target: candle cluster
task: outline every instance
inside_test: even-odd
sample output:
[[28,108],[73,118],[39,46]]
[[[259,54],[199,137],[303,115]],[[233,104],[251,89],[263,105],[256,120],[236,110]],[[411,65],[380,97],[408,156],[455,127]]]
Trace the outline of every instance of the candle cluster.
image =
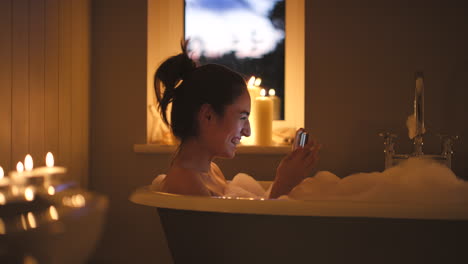
[[17,163],[16,170],[9,173],[9,176],[13,179],[25,179],[33,177],[49,177],[56,174],[63,174],[67,171],[64,167],[60,167],[54,166],[54,158],[52,153],[48,152],[46,155],[46,166],[40,167],[33,169],[33,160],[31,155],[27,154],[24,161],[24,166],[21,161]]
[[46,156],[46,166],[35,168],[31,154],[26,155],[24,162],[18,162],[16,166],[16,171],[11,171],[6,178],[3,168],[0,166],[0,205],[6,204],[7,196],[14,200],[21,199],[28,201],[34,200],[35,194],[42,190],[50,195],[55,195],[55,189],[52,180],[53,175],[66,174],[66,168],[62,167],[54,166],[54,159],[52,153],[48,152]]
[[261,78],[257,78],[253,75],[249,80],[247,85],[251,100],[251,108],[249,120],[250,120],[251,132],[250,138],[244,138],[242,143],[246,145],[253,145],[268,146],[272,144],[272,124],[273,120],[280,119],[280,99],[275,94],[274,89],[270,89],[267,96],[266,89],[260,86],[261,82]]

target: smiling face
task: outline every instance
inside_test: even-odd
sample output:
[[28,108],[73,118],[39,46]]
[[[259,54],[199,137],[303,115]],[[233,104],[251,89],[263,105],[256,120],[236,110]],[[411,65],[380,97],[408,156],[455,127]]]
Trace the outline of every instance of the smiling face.
[[250,124],[248,119],[250,111],[250,94],[245,90],[234,102],[233,104],[226,106],[223,117],[215,114],[204,136],[206,145],[215,157],[232,158],[235,156],[235,151],[237,146],[240,142],[242,136],[250,137]]

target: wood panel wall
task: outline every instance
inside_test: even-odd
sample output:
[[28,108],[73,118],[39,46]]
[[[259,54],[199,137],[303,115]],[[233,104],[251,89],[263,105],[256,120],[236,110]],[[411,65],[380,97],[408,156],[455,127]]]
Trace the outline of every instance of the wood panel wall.
[[31,153],[36,167],[45,164],[45,155],[49,150],[53,153],[57,164],[68,168],[70,179],[86,187],[88,175],[89,123],[89,37],[90,17],[89,0],[0,0],[0,164],[6,172],[14,169],[18,161],[24,160],[25,155]]

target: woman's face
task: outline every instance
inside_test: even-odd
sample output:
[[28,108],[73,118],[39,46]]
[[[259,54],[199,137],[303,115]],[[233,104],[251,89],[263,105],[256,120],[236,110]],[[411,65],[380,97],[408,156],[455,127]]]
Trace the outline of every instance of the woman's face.
[[235,155],[235,151],[237,146],[240,142],[242,136],[250,137],[250,124],[248,119],[250,112],[250,94],[245,90],[234,102],[233,104],[226,106],[225,111],[223,116],[214,115],[214,119],[206,139],[208,145],[214,156],[228,158],[233,158]]

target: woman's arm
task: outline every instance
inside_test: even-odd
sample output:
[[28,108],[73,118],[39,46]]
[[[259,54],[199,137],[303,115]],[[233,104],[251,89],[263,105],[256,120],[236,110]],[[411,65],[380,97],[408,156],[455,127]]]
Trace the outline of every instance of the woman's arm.
[[[277,169],[275,178],[269,198],[278,198],[279,196],[287,194],[297,185],[313,171],[318,159],[318,152],[320,148],[320,145],[316,144],[314,140],[309,140],[309,142],[302,148],[295,149],[282,160]],[[302,130],[301,128],[298,133]]]

